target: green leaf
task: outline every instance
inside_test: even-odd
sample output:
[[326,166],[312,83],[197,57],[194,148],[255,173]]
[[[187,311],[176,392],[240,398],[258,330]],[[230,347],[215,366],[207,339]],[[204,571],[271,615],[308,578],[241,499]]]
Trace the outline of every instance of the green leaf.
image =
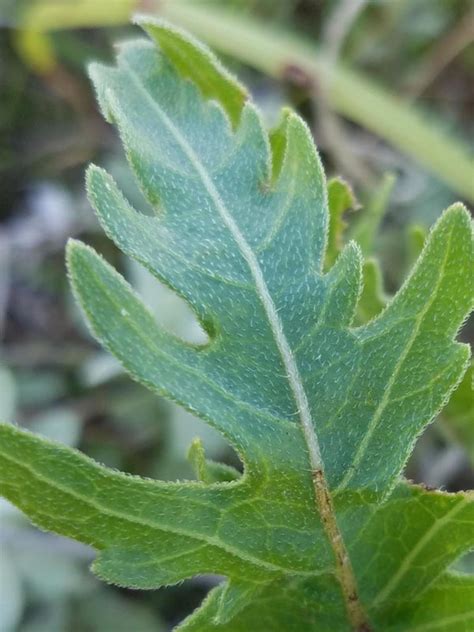
[[[72,287],[95,336],[115,355],[134,379],[192,411],[219,431],[236,450],[245,467],[242,477],[214,483],[199,444],[192,455],[202,481],[173,484],[128,476],[103,467],[78,452],[7,425],[0,425],[0,490],[39,526],[91,544],[99,551],[93,569],[104,580],[128,587],[155,589],[205,572],[227,577],[179,629],[190,631],[407,630],[407,620],[430,630],[444,617],[448,630],[469,629],[474,612],[466,600],[473,587],[448,574],[449,565],[473,546],[474,502],[472,494],[431,492],[403,482],[401,473],[415,441],[461,379],[469,358],[469,348],[453,340],[472,305],[472,233],[469,215],[459,203],[446,211],[432,230],[420,258],[401,290],[378,317],[359,327],[352,325],[361,290],[362,255],[354,242],[346,245],[326,275],[322,271],[327,245],[328,207],[326,178],[308,130],[298,115],[288,112],[272,143],[252,102],[245,103],[234,130],[222,98],[209,100],[198,68],[195,73],[164,49],[142,41],[122,45],[115,68],[93,65],[91,72],[103,112],[118,127],[131,168],[156,216],[144,216],[133,209],[107,172],[92,166],[87,177],[88,193],[106,232],[125,253],[138,261],[188,302],[209,337],[205,344],[189,344],[160,327],[129,284],[90,247],[71,241],[67,256]],[[202,63],[200,45],[185,64]]]
[[472,463],[474,464],[474,364],[471,363],[462,380],[458,387],[452,395],[442,414],[442,419],[449,432],[466,450]]
[[356,319],[357,324],[362,324],[371,320],[380,313],[387,304],[388,298],[385,294],[383,286],[383,280],[380,265],[377,259],[370,257],[364,261],[362,273],[363,277],[363,286],[358,305]]
[[[297,68],[315,85],[330,71],[332,76],[329,103],[336,112],[373,133],[406,155],[412,157],[446,183],[458,194],[470,201],[474,201],[474,190],[472,184],[472,156],[468,144],[445,131],[452,126],[401,98],[359,71],[342,64],[336,64],[309,39],[302,38],[301,34],[278,28],[266,21],[231,10],[228,3],[211,3],[192,0],[175,0],[167,2],[156,0],[142,0],[142,10],[144,4],[164,17],[188,29],[222,52],[278,80],[287,80],[288,69]],[[37,0],[32,5],[28,2],[24,14],[17,16],[13,7],[21,3],[10,2],[8,19],[27,37],[29,44],[33,43],[48,60],[48,52],[42,32],[73,28],[114,26],[127,23],[131,13],[138,8],[139,0],[108,0],[102,3],[95,0],[76,0],[72,2],[60,2],[56,0]]]
[[359,220],[354,226],[351,232],[351,236],[360,246],[362,251],[365,256],[370,255],[374,252],[374,244],[376,235],[383,217],[385,214],[395,182],[395,178],[393,174],[387,172],[369,201],[363,213],[359,216]]
[[425,227],[417,224],[409,225],[407,233],[408,257],[408,261],[411,266],[414,263],[421,253],[425,243],[427,234]]
[[329,216],[328,239],[325,257],[325,269],[330,268],[334,263],[343,246],[343,234],[348,225],[343,218],[343,214],[350,209],[355,209],[359,206],[351,187],[341,178],[334,178],[328,181],[328,200]]
[[188,33],[159,20],[150,21],[146,18],[137,18],[136,23],[143,26],[145,30],[158,45],[179,72],[182,77],[191,79],[200,89],[205,97],[215,99],[221,104],[234,125],[238,124],[244,103],[248,97],[247,91],[220,63],[216,57],[205,47]]
[[194,469],[197,479],[206,483],[210,483],[232,481],[239,478],[240,474],[236,469],[225,464],[206,459],[204,448],[201,439],[197,438],[192,443],[188,452],[188,459]]

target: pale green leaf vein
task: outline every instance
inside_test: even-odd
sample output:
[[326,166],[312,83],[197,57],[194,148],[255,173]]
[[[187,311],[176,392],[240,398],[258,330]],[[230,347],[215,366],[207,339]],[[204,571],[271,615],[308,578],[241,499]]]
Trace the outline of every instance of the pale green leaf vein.
[[474,502],[474,498],[467,494],[465,497],[443,516],[435,520],[430,527],[402,560],[397,570],[391,577],[387,584],[378,592],[371,605],[376,606],[387,600],[389,596],[393,593],[406,574],[412,567],[413,562],[421,551],[426,547],[435,536],[447,523],[451,522],[460,511],[470,502]]
[[367,430],[345,475],[335,491],[338,492],[346,487],[355,474],[366,453],[373,435],[386,408],[391,402],[391,394],[405,361],[409,354],[417,338],[426,315],[436,299],[441,284],[444,278],[444,273],[450,252],[453,230],[452,226],[447,239],[447,243],[443,259],[439,269],[439,274],[434,288],[430,298],[415,320],[413,331],[407,342],[405,347],[398,360],[395,366],[385,389],[383,396],[368,425]]
[[[218,538],[180,528],[172,527],[153,521],[106,507],[88,496],[64,486],[57,480],[48,477],[42,474],[29,464],[14,458],[0,449],[0,453],[5,459],[21,469],[26,469],[32,477],[61,492],[85,504],[103,514],[129,523],[190,538],[221,549],[230,555],[260,568],[265,568],[270,571],[287,573],[304,576],[315,576],[327,573],[329,571],[305,571],[286,568],[255,557],[240,549],[229,545]],[[158,486],[157,482],[153,483]]]

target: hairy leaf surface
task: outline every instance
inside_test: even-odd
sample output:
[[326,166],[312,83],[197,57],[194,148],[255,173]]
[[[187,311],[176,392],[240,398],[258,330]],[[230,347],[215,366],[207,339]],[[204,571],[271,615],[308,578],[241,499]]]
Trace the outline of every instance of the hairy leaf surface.
[[329,205],[325,177],[308,129],[298,116],[288,111],[270,138],[253,103],[243,99],[244,92],[205,49],[179,31],[149,20],[143,25],[155,42],[139,41],[122,44],[115,68],[95,65],[90,69],[103,113],[118,128],[132,170],[156,216],[146,216],[134,210],[108,174],[96,166],[88,171],[88,193],[106,233],[120,248],[180,294],[194,310],[210,340],[204,345],[190,345],[161,328],[126,281],[91,248],[75,241],[68,246],[68,263],[73,289],[95,335],[137,381],[186,407],[222,432],[244,463],[244,474],[220,470],[206,460],[198,443],[191,449],[200,482],[166,483],[127,476],[104,468],[79,453],[6,425],[0,427],[0,490],[41,527],[76,538],[98,549],[94,572],[107,581],[136,588],[154,588],[204,573],[219,573],[227,578],[179,628],[184,631],[401,630],[469,630],[474,621],[472,578],[450,574],[448,566],[474,545],[474,501],[471,493],[449,494],[428,491],[403,481],[400,474],[418,435],[437,413],[465,371],[470,351],[453,339],[472,305],[472,232],[468,214],[460,204],[447,210],[434,228],[407,282],[378,317],[358,328],[352,324],[362,288],[362,260],[357,244],[348,244],[325,274]]

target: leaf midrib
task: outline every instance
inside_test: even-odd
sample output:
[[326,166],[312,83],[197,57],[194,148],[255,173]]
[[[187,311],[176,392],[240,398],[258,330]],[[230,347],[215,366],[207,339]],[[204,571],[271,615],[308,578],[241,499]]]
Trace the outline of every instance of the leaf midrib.
[[157,104],[129,64],[124,59],[123,63],[132,81],[171,133],[201,180],[205,189],[213,202],[218,213],[229,230],[247,264],[256,287],[257,295],[261,302],[266,315],[284,366],[286,370],[289,383],[296,403],[309,453],[312,470],[323,468],[320,446],[313,424],[309,404],[292,350],[286,338],[278,312],[269,291],[257,258],[222,199],[220,194],[194,150],[165,112]]
[[[0,454],[5,460],[10,462],[19,468],[26,469],[34,478],[45,483],[51,487],[93,508],[103,514],[133,524],[190,538],[221,549],[233,556],[253,565],[259,568],[264,568],[272,572],[283,572],[295,576],[313,577],[330,573],[330,569],[319,571],[309,571],[297,570],[280,566],[252,556],[238,548],[229,545],[216,537],[212,537],[172,527],[127,514],[107,507],[85,495],[62,485],[56,480],[49,478],[24,461],[20,461],[0,450]],[[153,484],[157,484],[156,480]]]
[[309,403],[294,355],[286,337],[281,320],[266,283],[258,259],[242,233],[201,161],[191,146],[171,120],[153,98],[128,62],[124,60],[125,69],[133,83],[174,138],[200,179],[221,218],[231,234],[247,265],[256,287],[256,292],[264,310],[284,367],[300,420],[303,436],[307,447],[315,496],[315,503],[335,558],[335,568],[349,619],[354,628],[368,627],[367,621],[358,597],[357,584],[343,538],[338,525],[331,498],[331,493],[324,474],[324,468],[319,441],[313,422]]

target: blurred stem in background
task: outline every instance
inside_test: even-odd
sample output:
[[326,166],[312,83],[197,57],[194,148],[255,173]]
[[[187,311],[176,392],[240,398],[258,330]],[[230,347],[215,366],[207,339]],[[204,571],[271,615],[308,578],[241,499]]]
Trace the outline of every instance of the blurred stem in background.
[[321,50],[301,36],[269,25],[254,16],[250,17],[232,11],[219,5],[187,0],[110,0],[106,3],[89,0],[76,0],[70,3],[53,0],[36,0],[22,13],[19,26],[24,30],[45,32],[76,27],[117,25],[127,23],[133,11],[144,11],[164,17],[186,28],[215,48],[273,77],[283,80],[290,80],[295,77],[306,78],[308,86],[326,86],[325,98],[332,109],[349,120],[365,128],[416,160],[451,187],[457,194],[474,202],[474,165],[467,146],[459,139],[445,132],[444,123],[396,96],[361,73],[340,63],[334,64],[330,52]]
[[467,14],[463,16],[447,34],[438,41],[433,44],[432,48],[419,63],[412,72],[409,82],[409,93],[414,98],[418,98],[425,92],[429,85],[433,83],[436,78],[449,64],[452,60],[474,41],[474,7]]
[[362,161],[355,159],[351,148],[350,139],[347,135],[340,119],[333,110],[331,106],[331,87],[334,70],[338,63],[346,39],[353,25],[369,0],[341,0],[332,11],[323,31],[323,45],[327,55],[327,72],[321,78],[318,89],[314,90],[314,99],[319,125],[320,134],[326,146],[330,148],[337,167],[355,182],[363,184],[368,187],[374,184],[373,175]]

